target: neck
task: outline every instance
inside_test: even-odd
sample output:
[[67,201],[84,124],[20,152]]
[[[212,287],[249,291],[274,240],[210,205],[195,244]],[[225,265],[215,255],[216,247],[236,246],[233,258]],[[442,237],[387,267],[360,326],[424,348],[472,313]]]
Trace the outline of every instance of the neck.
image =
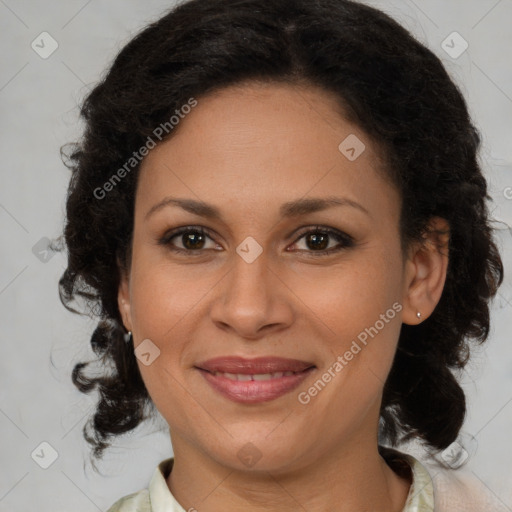
[[242,470],[221,464],[193,446],[184,438],[173,433],[172,440],[174,451],[174,466],[167,478],[168,487],[179,503],[187,510],[215,511],[232,512],[242,510],[249,512],[295,512],[302,509],[311,512],[321,512],[334,509],[345,512],[359,512],[363,510],[376,510],[384,512],[400,512],[404,506],[411,482],[397,475],[379,454],[376,439],[371,443],[353,439],[348,445],[322,454],[316,453],[295,469],[269,471],[252,469]]

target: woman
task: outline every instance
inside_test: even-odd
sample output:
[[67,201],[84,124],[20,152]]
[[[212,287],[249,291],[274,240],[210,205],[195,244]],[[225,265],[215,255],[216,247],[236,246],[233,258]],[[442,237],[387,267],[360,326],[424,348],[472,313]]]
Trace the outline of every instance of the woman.
[[396,449],[405,440],[416,439],[434,454],[454,446],[465,416],[465,396],[452,371],[466,365],[471,341],[484,342],[489,332],[489,303],[503,279],[502,263],[489,224],[487,185],[477,161],[480,138],[470,119],[464,99],[437,57],[389,17],[366,5],[344,0],[192,0],[182,4],[138,34],[119,54],[103,81],[87,96],[81,112],[86,124],[85,136],[70,155],[73,174],[68,194],[65,236],[70,258],[60,284],[64,305],[83,297],[101,320],[90,342],[103,363],[115,369],[100,376],[86,376],[84,362],[74,367],[73,382],[86,393],[97,387],[101,396],[91,425],[84,432],[99,458],[113,436],[127,432],[158,410],[168,423],[174,455],[158,464],[148,488],[118,500],[109,511],[331,511],[501,510],[484,488],[464,484]]

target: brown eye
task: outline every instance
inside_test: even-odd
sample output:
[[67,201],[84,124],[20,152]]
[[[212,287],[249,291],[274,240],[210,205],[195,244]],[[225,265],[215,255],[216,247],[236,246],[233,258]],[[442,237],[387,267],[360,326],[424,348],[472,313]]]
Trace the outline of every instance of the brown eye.
[[204,244],[205,238],[204,234],[193,231],[189,231],[180,235],[182,244],[188,249],[193,250],[201,249]]
[[306,243],[310,248],[315,249],[324,250],[328,247],[330,235],[323,233],[311,233],[311,232],[305,235],[304,234]]
[[[354,246],[354,240],[348,235],[340,231],[329,228],[324,228],[318,226],[302,233],[295,243],[300,239],[304,239],[306,244],[306,249],[299,249],[300,252],[310,253],[311,256],[319,256],[334,253]],[[189,226],[177,229],[165,234],[163,238],[159,240],[159,244],[169,247],[169,249],[176,253],[192,255],[197,255],[202,251],[208,249],[205,245],[208,239],[212,241],[214,246],[209,249],[215,249],[216,245],[214,241],[207,231],[201,227]],[[332,241],[338,242],[334,246],[330,246]]]
[[[313,256],[329,254],[339,251],[343,249],[352,247],[354,243],[353,239],[348,235],[339,231],[328,228],[324,228],[318,226],[313,229],[310,229],[302,234],[297,240],[304,239],[307,248],[304,252],[311,252]],[[337,245],[329,247],[331,239],[337,242]]]
[[[207,239],[213,240],[211,238],[203,228],[185,227],[166,234],[159,242],[159,244],[167,246],[173,251],[180,253],[193,253],[205,249],[204,245]],[[176,246],[176,244],[181,244],[183,247]]]

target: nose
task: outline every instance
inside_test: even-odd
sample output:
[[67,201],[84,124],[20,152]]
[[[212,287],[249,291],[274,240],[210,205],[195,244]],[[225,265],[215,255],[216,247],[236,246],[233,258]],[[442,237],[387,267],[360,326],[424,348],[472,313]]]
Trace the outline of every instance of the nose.
[[255,340],[286,328],[292,324],[294,318],[293,299],[293,293],[274,269],[270,268],[264,252],[252,262],[248,262],[236,253],[232,268],[227,274],[218,288],[211,314],[213,322],[222,330],[231,331],[238,336],[246,339]]

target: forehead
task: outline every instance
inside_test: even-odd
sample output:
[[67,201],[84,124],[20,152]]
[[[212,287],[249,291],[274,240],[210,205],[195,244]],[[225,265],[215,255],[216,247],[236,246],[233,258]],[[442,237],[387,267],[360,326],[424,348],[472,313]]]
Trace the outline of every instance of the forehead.
[[150,152],[141,165],[137,201],[146,207],[166,195],[188,197],[224,205],[240,203],[248,207],[275,206],[308,194],[317,197],[338,193],[374,208],[388,208],[397,203],[397,192],[383,176],[383,160],[379,150],[358,126],[349,122],[343,115],[342,107],[333,94],[312,86],[300,87],[283,84],[246,83],[225,88],[203,97],[197,98],[197,105],[187,114],[183,116],[175,133]]

